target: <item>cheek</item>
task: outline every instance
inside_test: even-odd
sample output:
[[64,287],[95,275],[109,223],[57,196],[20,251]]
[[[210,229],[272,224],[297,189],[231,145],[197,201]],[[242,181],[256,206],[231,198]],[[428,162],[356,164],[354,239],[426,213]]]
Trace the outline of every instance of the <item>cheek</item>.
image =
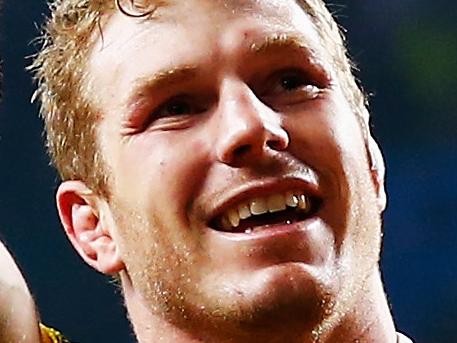
[[146,211],[162,211],[171,215],[183,215],[193,196],[198,190],[208,167],[208,154],[205,142],[190,131],[168,131],[166,132],[157,132],[145,133],[140,137],[136,137],[119,149],[118,162],[114,169],[115,179],[115,188],[125,199],[137,204]]
[[363,135],[357,118],[339,92],[335,91],[335,94],[317,102],[303,111],[284,116],[284,125],[290,136],[290,149],[294,155],[299,156],[302,161],[309,164],[324,176],[329,173],[344,179],[346,174],[350,173],[355,164],[362,162],[366,168],[366,152]]
[[297,115],[286,116],[284,123],[290,136],[290,152],[303,163],[309,166],[316,171],[319,177],[324,197],[323,217],[327,224],[332,228],[337,246],[341,247],[350,230],[354,207],[357,203],[356,195],[358,183],[366,183],[366,173],[368,166],[364,141],[359,124],[355,115],[347,107],[330,102],[326,105]]
[[333,124],[333,116],[322,112],[308,112],[300,115],[286,116],[284,122],[285,130],[289,133],[290,143],[289,150],[293,155],[312,168],[322,177],[327,177],[331,174],[341,175],[343,173],[342,160],[344,157],[346,148],[344,143],[341,138],[342,134],[341,130]]

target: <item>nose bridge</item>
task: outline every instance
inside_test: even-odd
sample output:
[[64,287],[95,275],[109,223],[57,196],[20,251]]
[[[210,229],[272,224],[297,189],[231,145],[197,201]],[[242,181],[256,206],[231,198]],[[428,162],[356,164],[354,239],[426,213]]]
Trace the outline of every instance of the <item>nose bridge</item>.
[[235,165],[239,165],[246,162],[249,158],[260,158],[266,154],[268,150],[284,150],[288,145],[289,139],[286,131],[281,127],[281,116],[259,100],[252,91],[245,83],[234,80],[223,81],[220,97],[218,111],[219,129],[216,146],[216,151],[218,159],[225,164]]
[[226,129],[230,129],[233,133],[238,135],[244,133],[246,134],[252,130],[261,135],[266,127],[269,126],[268,121],[273,122],[274,118],[269,112],[261,107],[265,106],[259,101],[248,87],[244,85],[228,85],[221,98],[221,115],[226,125]]

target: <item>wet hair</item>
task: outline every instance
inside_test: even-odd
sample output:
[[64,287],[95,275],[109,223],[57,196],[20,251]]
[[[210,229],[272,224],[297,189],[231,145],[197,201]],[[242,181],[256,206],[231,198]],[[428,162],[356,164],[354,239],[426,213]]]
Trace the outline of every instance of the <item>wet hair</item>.
[[[102,27],[117,10],[125,15],[133,17],[140,17],[152,15],[157,7],[163,4],[162,0],[56,0],[49,4],[51,14],[45,23],[38,41],[41,47],[30,67],[37,83],[37,89],[34,95],[40,102],[40,115],[45,122],[46,144],[51,160],[63,180],[83,180],[94,192],[109,197],[109,181],[110,173],[99,148],[96,132],[100,117],[88,94],[88,57],[94,46],[98,34],[102,37]],[[365,98],[353,75],[353,68],[347,54],[343,35],[333,17],[322,0],[296,0],[304,11],[309,15],[320,37],[324,50],[328,52],[342,85],[343,92],[360,121],[364,134],[368,136],[368,113],[366,109]]]

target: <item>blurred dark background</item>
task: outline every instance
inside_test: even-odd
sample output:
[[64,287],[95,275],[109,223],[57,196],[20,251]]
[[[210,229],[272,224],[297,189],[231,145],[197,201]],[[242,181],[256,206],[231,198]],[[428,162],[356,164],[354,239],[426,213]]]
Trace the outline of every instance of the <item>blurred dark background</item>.
[[[348,32],[350,52],[360,68],[359,76],[368,92],[372,94],[371,105],[374,132],[384,151],[387,167],[388,208],[385,214],[385,230],[382,268],[388,295],[398,328],[420,343],[455,343],[457,339],[457,219],[457,114],[457,4],[451,0],[361,0],[343,1],[332,1],[331,8]],[[6,1],[1,19],[1,52],[4,62],[4,95],[0,113],[0,237],[14,253],[26,276],[36,298],[43,320],[65,332],[74,342],[133,342],[118,290],[107,279],[84,265],[66,240],[58,222],[54,202],[54,193],[58,180],[44,152],[41,123],[37,117],[37,106],[29,103],[34,88],[25,68],[30,62],[26,57],[37,51],[31,43],[48,11],[43,0]]]

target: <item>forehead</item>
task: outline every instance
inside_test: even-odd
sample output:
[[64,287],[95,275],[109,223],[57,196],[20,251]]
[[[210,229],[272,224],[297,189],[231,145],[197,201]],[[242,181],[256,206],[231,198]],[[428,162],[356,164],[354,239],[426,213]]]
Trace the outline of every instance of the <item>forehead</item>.
[[[320,50],[318,35],[308,16],[295,0],[210,0],[170,0],[160,6],[154,14],[149,17],[141,19],[132,18],[117,12],[108,20],[89,58],[89,74],[97,89],[103,89],[117,97],[114,85],[133,85],[139,75],[153,74],[161,70],[172,69],[174,65],[192,65],[196,63],[210,65],[223,56],[229,55],[236,56],[235,52],[246,50],[270,37],[283,35],[299,38],[301,44],[314,51]],[[243,57],[240,53],[237,60],[242,61]],[[129,93],[130,89],[124,89],[123,94]]]
[[199,42],[198,35],[205,33],[205,38],[213,37],[227,31],[227,24],[232,26],[245,20],[249,20],[251,25],[261,24],[264,29],[287,31],[301,31],[307,35],[310,40],[317,40],[317,33],[310,30],[312,25],[309,17],[298,3],[303,0],[169,0],[165,1],[147,0],[152,2],[155,9],[152,15],[141,19],[129,17],[119,12],[115,12],[103,30],[103,34],[98,36],[98,50],[102,52],[106,48],[114,45],[128,47],[127,43],[139,41],[138,36],[150,36],[150,42],[162,43],[166,40],[171,43],[182,38],[192,43]]
[[[294,10],[301,6],[297,4],[308,0],[184,0],[142,0],[141,4],[135,5],[136,1],[120,0],[121,7],[126,9],[126,12],[130,12],[139,14],[150,11],[155,12],[154,19],[161,18],[165,20],[173,20],[177,19],[181,22],[203,14],[207,17],[213,14],[218,16],[224,13],[229,16],[248,15],[258,16],[259,15],[269,15],[271,19],[282,15],[293,6]],[[127,3],[127,8],[122,5],[123,1]]]

